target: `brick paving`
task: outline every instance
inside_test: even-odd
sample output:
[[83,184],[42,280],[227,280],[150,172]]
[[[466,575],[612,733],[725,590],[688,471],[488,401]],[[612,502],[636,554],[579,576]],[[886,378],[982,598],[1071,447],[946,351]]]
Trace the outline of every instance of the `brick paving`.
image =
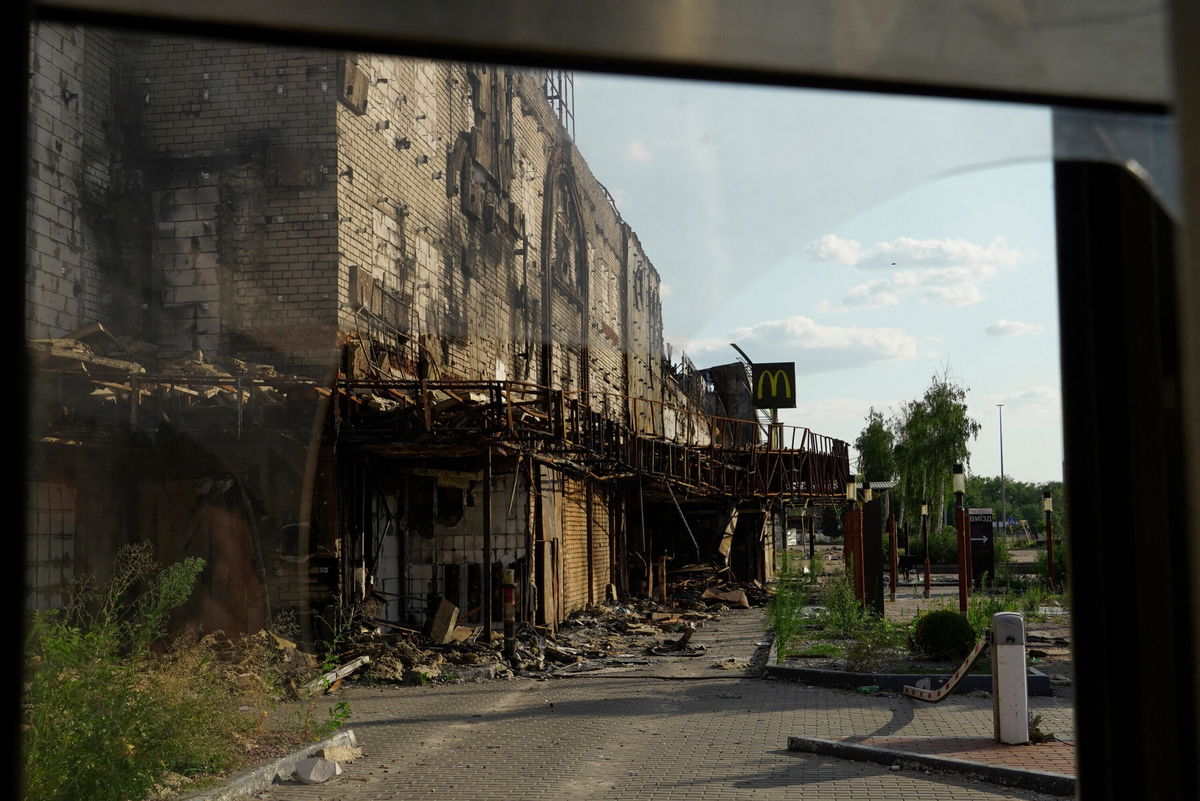
[[[385,801],[415,798],[462,799],[704,799],[858,799],[1042,799],[1050,796],[991,785],[951,774],[899,771],[865,763],[786,751],[789,735],[836,737],[987,737],[992,725],[991,699],[956,696],[936,706],[921,705],[893,694],[875,696],[750,677],[736,667],[749,658],[762,638],[761,610],[731,611],[719,622],[700,629],[693,640],[708,647],[705,657],[657,661],[647,666],[610,669],[544,681],[520,679],[469,684],[347,689],[342,695],[354,711],[351,723],[367,756],[344,766],[346,773],[326,786],[280,785],[259,797],[271,801]],[[1043,716],[1043,729],[1070,737],[1072,710],[1057,699],[1030,699],[1031,709]]]
[[1056,740],[1033,745],[1000,745],[990,737],[965,737],[853,737],[839,738],[846,742],[890,750],[936,756],[1070,776],[1075,776],[1075,744],[1069,741]]

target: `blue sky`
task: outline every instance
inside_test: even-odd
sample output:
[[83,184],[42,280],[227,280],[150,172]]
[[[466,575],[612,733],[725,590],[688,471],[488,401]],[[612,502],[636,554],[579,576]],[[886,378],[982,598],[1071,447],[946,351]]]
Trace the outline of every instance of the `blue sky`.
[[611,192],[663,279],[664,328],[677,356],[682,348],[698,366],[729,362],[735,341],[757,361],[796,361],[799,375],[798,409],[780,413],[785,421],[853,442],[870,407],[889,413],[902,402],[917,397],[945,366],[969,391],[970,412],[984,427],[972,447],[972,473],[1000,474],[998,403],[1004,403],[1004,472],[1017,479],[1039,481],[1061,478],[1062,445],[1055,276],[1050,111],[1040,107],[577,74],[575,92],[576,139],[594,174]]

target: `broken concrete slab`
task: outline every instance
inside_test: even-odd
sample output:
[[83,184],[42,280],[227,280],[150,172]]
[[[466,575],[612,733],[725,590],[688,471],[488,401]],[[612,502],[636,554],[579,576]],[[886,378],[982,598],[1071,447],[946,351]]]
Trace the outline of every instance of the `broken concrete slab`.
[[297,780],[305,784],[318,784],[326,782],[343,773],[340,765],[335,761],[322,757],[311,757],[299,761],[296,766],[294,774]]
[[476,634],[476,629],[471,627],[455,626],[453,630],[448,634],[448,638],[446,642],[451,642],[456,643],[461,642],[465,642]]
[[444,644],[450,641],[450,637],[456,628],[459,612],[459,608],[443,597],[440,602],[435,613],[431,626],[430,636],[433,642],[440,644]]

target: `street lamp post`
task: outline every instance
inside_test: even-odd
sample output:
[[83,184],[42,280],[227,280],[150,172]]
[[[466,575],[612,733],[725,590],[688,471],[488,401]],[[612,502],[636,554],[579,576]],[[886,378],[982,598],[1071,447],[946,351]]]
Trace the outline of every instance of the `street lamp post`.
[[965,492],[965,476],[963,463],[955,463],[953,467],[953,489],[955,496],[955,521],[959,583],[959,612],[965,616],[968,608],[968,587],[971,580],[970,571],[970,544],[964,504]]
[[924,559],[924,569],[923,573],[924,581],[924,590],[923,597],[926,599],[930,598],[931,586],[931,579],[930,575],[931,565],[931,560],[929,550],[928,523],[928,511],[929,503],[927,499],[922,501],[920,508],[921,520],[921,525]]
[[1006,538],[1009,532],[1007,523],[1008,517],[1006,509],[1006,483],[1004,463],[1003,434],[1003,408],[1005,404],[996,404],[999,414],[1000,465],[1001,469],[1001,516],[1002,528]]
[[1052,589],[1055,585],[1055,574],[1053,540],[1052,495],[1051,490],[1044,490],[1043,495],[1043,508],[1045,516],[1045,522],[1047,557],[1047,582]]

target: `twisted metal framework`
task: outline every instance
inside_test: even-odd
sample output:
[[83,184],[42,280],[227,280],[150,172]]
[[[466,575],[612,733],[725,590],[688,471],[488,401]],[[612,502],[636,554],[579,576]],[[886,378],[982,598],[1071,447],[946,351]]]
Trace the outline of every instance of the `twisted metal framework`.
[[[696,494],[764,498],[792,501],[840,499],[849,467],[847,443],[798,426],[776,426],[773,435],[758,421],[718,417],[659,401],[601,392],[571,392],[511,381],[372,381],[339,381],[336,409],[341,437],[370,449],[397,453],[441,446],[508,448],[601,479],[640,475],[661,479]],[[385,413],[353,402],[364,393],[381,394],[397,405]]]

